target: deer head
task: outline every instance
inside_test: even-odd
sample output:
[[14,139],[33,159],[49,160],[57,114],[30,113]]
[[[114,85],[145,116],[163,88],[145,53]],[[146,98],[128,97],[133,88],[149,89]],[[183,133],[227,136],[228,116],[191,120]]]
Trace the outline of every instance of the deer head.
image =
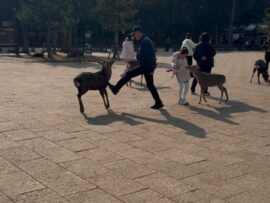
[[199,72],[199,68],[197,66],[193,65],[191,66],[187,66],[186,68],[191,72],[194,74],[198,73]]

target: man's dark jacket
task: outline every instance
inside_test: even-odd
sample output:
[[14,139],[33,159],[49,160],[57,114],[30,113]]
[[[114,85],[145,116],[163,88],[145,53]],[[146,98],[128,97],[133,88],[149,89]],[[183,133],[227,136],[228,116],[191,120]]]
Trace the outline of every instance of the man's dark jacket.
[[206,71],[208,72],[213,66],[214,68],[214,57],[216,54],[216,52],[213,46],[208,42],[200,42],[196,47],[194,51],[193,58],[197,61],[197,65],[199,66],[202,71]]
[[137,60],[138,60],[140,65],[145,68],[147,72],[153,72],[155,69],[157,65],[156,62],[156,56],[154,47],[152,42],[148,37],[144,36],[143,36],[139,42],[139,48],[137,54]]

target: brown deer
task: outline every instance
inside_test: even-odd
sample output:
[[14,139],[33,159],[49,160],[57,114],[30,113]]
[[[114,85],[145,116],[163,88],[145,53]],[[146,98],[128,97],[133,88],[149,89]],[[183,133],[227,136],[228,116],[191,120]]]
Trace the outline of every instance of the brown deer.
[[224,91],[226,96],[226,101],[230,100],[228,95],[227,90],[224,86],[224,84],[226,80],[225,76],[220,74],[211,74],[203,72],[200,71],[197,66],[189,66],[187,67],[186,67],[190,72],[194,74],[197,79],[199,84],[201,87],[201,91],[199,103],[200,104],[203,96],[203,98],[206,104],[207,102],[204,93],[208,87],[216,86],[220,89],[221,93],[221,98],[219,103],[221,104],[223,96]]
[[99,90],[103,100],[105,108],[108,109],[110,106],[107,92],[106,88],[111,77],[112,73],[112,65],[113,65],[115,61],[111,59],[110,58],[110,53],[106,61],[98,58],[93,59],[97,62],[102,65],[102,70],[94,73],[88,72],[83,72],[77,76],[73,79],[73,82],[75,86],[78,90],[78,94],[77,95],[80,107],[80,112],[83,113],[84,111],[84,107],[83,103],[81,99],[82,95],[83,95],[90,90]]

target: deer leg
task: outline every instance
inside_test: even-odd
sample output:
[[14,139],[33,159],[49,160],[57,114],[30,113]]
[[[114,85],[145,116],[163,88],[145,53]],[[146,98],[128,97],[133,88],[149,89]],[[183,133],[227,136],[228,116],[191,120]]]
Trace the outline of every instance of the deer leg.
[[257,75],[258,79],[258,84],[261,84],[260,79],[260,73],[258,71]]
[[79,103],[80,108],[80,112],[83,113],[84,112],[84,108],[83,101],[82,103],[81,96],[84,94],[80,92],[77,94],[77,95]]
[[224,101],[228,101],[229,99],[228,93],[226,88],[224,86],[224,91],[226,96],[226,100]]
[[106,98],[107,104],[107,109],[110,108],[110,105],[108,97],[107,91],[108,90],[104,89],[104,93]]
[[250,82],[251,84],[256,71],[256,68],[254,68],[253,71],[252,77],[251,77]]
[[141,75],[141,87],[143,84],[143,75]]
[[[204,87],[201,87],[201,92],[200,97],[199,104],[201,104],[202,97],[204,97],[204,93],[205,89]],[[205,101],[205,98],[204,99]]]
[[221,96],[219,104],[223,103],[222,102],[224,90],[224,87],[222,86],[218,86],[218,87],[221,92]]
[[102,97],[104,104],[104,105],[107,110],[107,105],[105,100],[105,96],[104,89],[100,89],[99,91],[101,96],[102,96]]

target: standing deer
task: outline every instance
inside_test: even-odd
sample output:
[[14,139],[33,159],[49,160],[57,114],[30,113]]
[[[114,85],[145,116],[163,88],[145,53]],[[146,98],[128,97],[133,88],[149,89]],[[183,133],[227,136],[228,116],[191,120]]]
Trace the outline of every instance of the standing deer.
[[226,80],[225,76],[220,74],[211,74],[203,72],[200,71],[197,66],[188,66],[187,69],[194,74],[198,81],[198,82],[201,87],[201,91],[199,103],[200,104],[203,96],[203,98],[206,104],[207,102],[204,93],[208,87],[215,86],[217,86],[221,92],[221,98],[219,103],[221,104],[224,92],[225,92],[226,97],[226,101],[228,101],[229,97],[226,89],[224,86],[224,84]]
[[107,92],[106,88],[111,77],[112,73],[112,72],[111,68],[115,61],[111,59],[110,60],[110,55],[109,53],[108,59],[105,61],[96,57],[95,61],[102,65],[102,70],[94,73],[88,72],[83,72],[74,78],[73,82],[75,86],[78,90],[78,94],[77,95],[80,107],[80,112],[83,113],[84,111],[84,106],[81,97],[83,95],[90,90],[99,90],[103,100],[105,108],[108,109],[110,106]]

